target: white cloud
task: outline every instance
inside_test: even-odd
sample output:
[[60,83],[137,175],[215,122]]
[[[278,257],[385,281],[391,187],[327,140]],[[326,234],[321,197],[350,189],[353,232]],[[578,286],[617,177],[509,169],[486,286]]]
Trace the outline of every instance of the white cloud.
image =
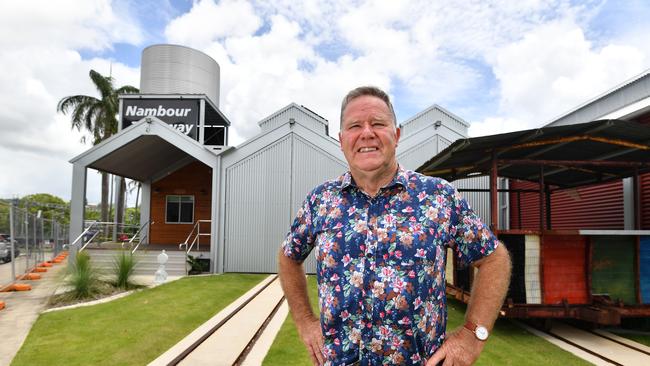
[[[0,52],[0,121],[0,164],[3,168],[3,176],[11,178],[0,180],[0,197],[46,192],[68,199],[70,195],[71,166],[67,161],[90,147],[80,143],[81,134],[70,129],[69,117],[56,113],[56,105],[62,97],[78,94],[98,95],[87,74],[92,67],[106,76],[111,68],[110,61],[102,59],[83,60],[77,49],[99,50],[109,48],[116,42],[140,42],[141,34],[128,13],[118,13],[109,1],[26,2],[4,2],[0,7]],[[113,62],[112,71],[118,85],[126,83],[138,85],[139,72],[118,62]],[[94,182],[96,174],[89,174],[88,198],[91,203],[99,200],[99,194]]]
[[261,20],[255,13],[249,2],[234,0],[224,0],[217,4],[210,0],[201,0],[196,2],[190,11],[171,21],[166,28],[165,35],[169,41],[193,47],[204,47],[216,39],[221,39],[227,37],[239,37],[253,34],[261,25]]
[[497,130],[508,131],[538,127],[552,119],[639,73],[647,66],[648,61],[642,51],[634,47],[623,45],[610,44],[598,49],[586,38],[582,29],[570,20],[541,25],[524,35],[523,39],[500,48],[496,53],[493,68],[494,73],[499,82],[499,116],[489,116],[479,123],[474,123],[470,129],[470,134],[475,136],[481,133]]

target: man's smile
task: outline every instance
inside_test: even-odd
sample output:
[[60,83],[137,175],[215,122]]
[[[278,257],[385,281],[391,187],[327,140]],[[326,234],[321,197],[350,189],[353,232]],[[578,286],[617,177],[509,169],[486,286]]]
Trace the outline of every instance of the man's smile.
[[376,147],[362,147],[358,149],[358,152],[363,153],[376,151],[379,149]]

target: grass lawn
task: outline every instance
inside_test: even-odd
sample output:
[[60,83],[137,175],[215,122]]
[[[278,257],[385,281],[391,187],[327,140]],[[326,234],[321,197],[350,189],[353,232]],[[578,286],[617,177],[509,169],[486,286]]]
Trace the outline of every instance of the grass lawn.
[[158,287],[144,290],[114,301],[93,306],[42,314],[37,320],[22,347],[14,359],[11,365],[145,365],[167,350],[200,325],[263,279],[267,275],[239,274],[227,274],[219,276],[208,276],[184,278]]
[[[520,328],[506,319],[499,319],[476,365],[560,365],[564,366],[575,365],[589,365],[591,364]],[[265,366],[284,365],[311,365],[309,357],[298,335],[294,323],[289,315],[282,327],[263,363]],[[448,300],[448,329],[454,329],[463,323],[465,308],[465,304],[452,300]],[[312,302],[312,307],[316,310],[317,290],[315,277],[310,276],[308,281],[310,298]]]

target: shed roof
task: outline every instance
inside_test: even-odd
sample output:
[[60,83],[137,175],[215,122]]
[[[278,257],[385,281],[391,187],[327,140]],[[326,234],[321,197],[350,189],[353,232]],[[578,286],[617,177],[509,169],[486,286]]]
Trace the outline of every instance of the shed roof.
[[650,171],[650,127],[630,121],[612,120],[603,120],[586,123],[542,128],[458,140],[422,165],[417,170],[427,175],[437,176],[450,180],[489,174],[492,167],[493,157],[496,161],[500,177],[533,181],[538,181],[542,170],[545,183],[563,188],[580,186],[633,176],[635,172],[642,173]]

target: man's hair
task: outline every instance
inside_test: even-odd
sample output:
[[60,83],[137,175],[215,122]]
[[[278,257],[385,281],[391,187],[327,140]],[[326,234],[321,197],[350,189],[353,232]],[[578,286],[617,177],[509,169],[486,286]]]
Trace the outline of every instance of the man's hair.
[[345,109],[350,102],[355,99],[362,96],[373,96],[378,98],[385,102],[390,111],[395,127],[397,127],[396,116],[391,102],[388,94],[379,88],[374,86],[362,86],[354,89],[349,92],[343,99],[341,107],[340,118],[340,129],[342,126],[343,118],[343,114]]

